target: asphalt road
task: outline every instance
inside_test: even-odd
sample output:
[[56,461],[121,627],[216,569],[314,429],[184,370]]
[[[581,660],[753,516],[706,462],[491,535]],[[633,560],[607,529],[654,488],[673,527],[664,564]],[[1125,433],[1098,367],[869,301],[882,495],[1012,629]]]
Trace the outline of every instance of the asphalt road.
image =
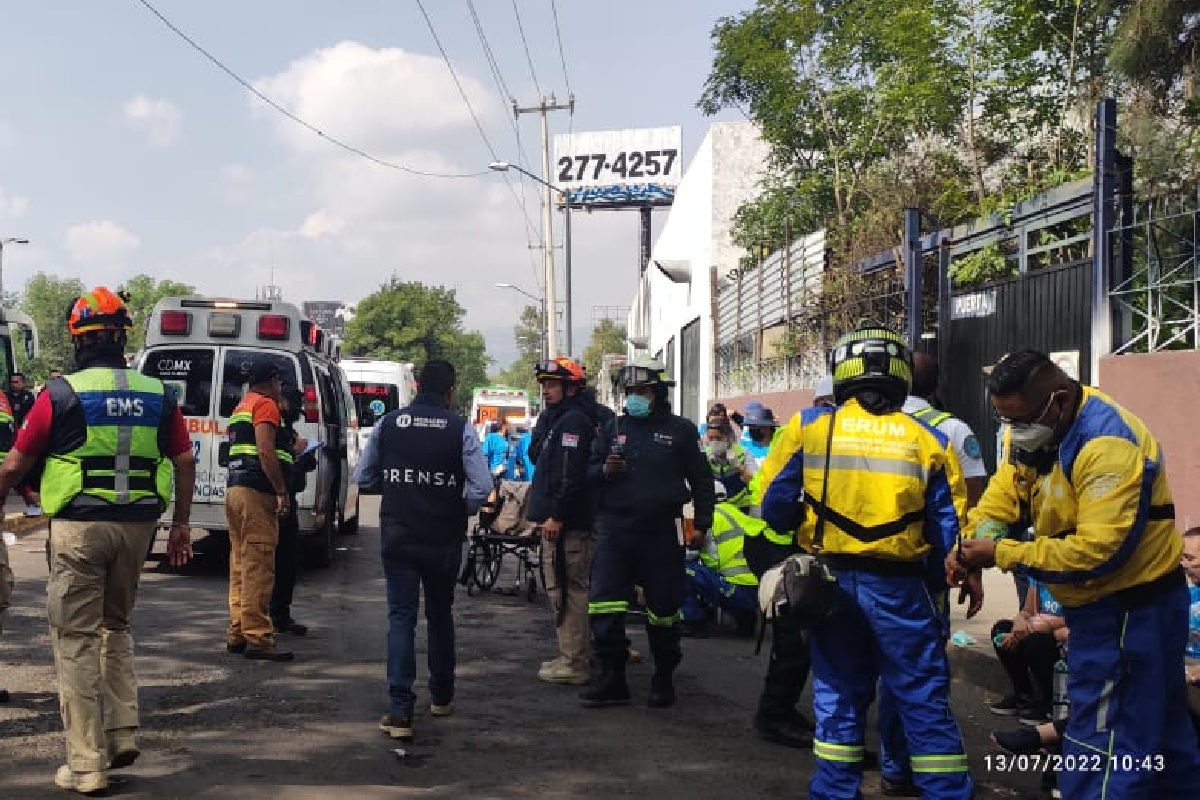
[[[284,665],[251,662],[224,653],[226,575],[220,558],[207,554],[181,572],[147,561],[134,622],[141,693],[141,758],[132,768],[115,773],[110,795],[133,798],[210,798],[583,797],[710,798],[803,796],[814,763],[811,753],[762,743],[749,726],[767,655],[755,656],[753,642],[727,635],[684,642],[685,657],[677,675],[679,703],[666,711],[644,707],[651,665],[631,665],[629,672],[635,703],[622,709],[584,710],[575,701],[576,688],[543,685],[534,678],[539,662],[553,655],[551,619],[543,596],[534,602],[491,594],[457,597],[459,676],[453,718],[431,719],[424,687],[424,625],[419,630],[418,712],[413,744],[393,742],[376,729],[377,719],[388,710],[384,669],[386,606],[378,556],[377,501],[364,499],[362,533],[341,539],[335,566],[302,575],[294,615],[312,628],[308,638],[285,638],[298,660]],[[0,798],[65,797],[51,782],[64,750],[44,613],[44,529],[32,532],[9,549],[19,583],[0,649],[0,682],[13,692],[13,701],[0,709]],[[1003,684],[984,637],[980,646],[951,653],[955,669],[954,702],[983,798],[1039,797],[1036,776],[987,772],[988,731],[999,722],[983,705]],[[876,797],[878,776],[869,772],[863,793]],[[645,650],[644,633],[633,630],[634,646]]]

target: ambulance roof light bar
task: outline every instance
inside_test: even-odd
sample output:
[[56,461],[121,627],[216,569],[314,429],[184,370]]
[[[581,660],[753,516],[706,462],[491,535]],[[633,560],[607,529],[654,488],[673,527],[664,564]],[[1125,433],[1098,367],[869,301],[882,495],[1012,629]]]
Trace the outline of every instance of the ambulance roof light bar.
[[268,302],[202,299],[189,298],[180,300],[180,307],[185,308],[230,309],[264,311],[272,310],[272,304]]

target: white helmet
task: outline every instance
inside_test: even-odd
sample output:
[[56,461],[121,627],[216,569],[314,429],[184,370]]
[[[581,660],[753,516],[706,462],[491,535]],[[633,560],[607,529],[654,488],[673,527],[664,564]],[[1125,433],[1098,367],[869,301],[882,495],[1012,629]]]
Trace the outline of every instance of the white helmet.
[[719,480],[714,480],[714,489],[717,502],[725,502],[728,498],[728,492],[723,482]]

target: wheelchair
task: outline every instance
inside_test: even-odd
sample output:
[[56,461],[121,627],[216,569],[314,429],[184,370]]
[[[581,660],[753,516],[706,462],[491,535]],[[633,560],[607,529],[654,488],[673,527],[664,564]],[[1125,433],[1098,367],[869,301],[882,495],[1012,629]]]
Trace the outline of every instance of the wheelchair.
[[[479,592],[491,591],[510,596],[525,596],[528,601],[534,601],[545,584],[540,548],[541,538],[539,529],[525,519],[529,483],[503,480],[497,475],[494,489],[479,512],[476,524],[470,533],[468,549],[459,581],[466,589],[469,597]],[[496,588],[506,557],[512,557],[516,563],[515,582],[511,589]]]

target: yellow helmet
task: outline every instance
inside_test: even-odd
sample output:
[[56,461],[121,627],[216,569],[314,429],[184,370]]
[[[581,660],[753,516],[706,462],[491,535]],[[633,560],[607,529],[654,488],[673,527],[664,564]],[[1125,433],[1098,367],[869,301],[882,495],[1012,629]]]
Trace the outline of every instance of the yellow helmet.
[[834,398],[839,405],[862,390],[872,390],[899,406],[908,395],[912,379],[911,356],[908,346],[900,335],[880,326],[864,326],[840,337],[830,352],[828,362],[829,370],[833,377]]

